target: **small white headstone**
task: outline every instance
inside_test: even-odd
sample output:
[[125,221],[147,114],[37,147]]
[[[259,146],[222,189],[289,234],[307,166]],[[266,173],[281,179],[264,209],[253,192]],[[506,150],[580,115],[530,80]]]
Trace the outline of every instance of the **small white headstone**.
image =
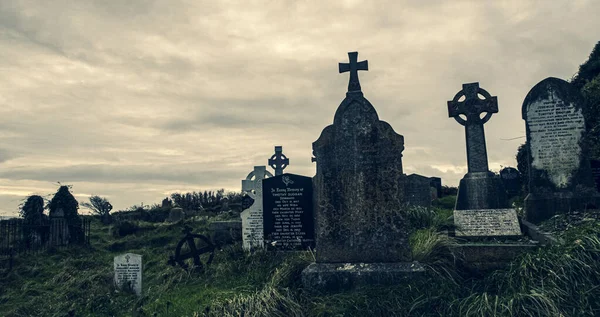
[[242,229],[243,247],[246,251],[257,247],[264,248],[263,224],[263,205],[262,182],[265,177],[272,177],[273,175],[268,171],[267,171],[265,166],[255,166],[253,172],[249,173],[245,180],[242,180],[242,190],[255,200],[254,201],[253,205],[249,208],[245,210],[240,214],[242,221]]
[[131,288],[139,297],[142,293],[142,256],[137,254],[127,253],[125,254],[114,257],[114,281],[117,288]]

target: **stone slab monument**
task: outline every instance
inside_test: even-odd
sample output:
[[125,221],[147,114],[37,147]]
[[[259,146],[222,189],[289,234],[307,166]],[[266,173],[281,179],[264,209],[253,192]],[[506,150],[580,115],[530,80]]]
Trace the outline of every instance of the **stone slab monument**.
[[142,256],[137,254],[129,253],[128,253],[114,257],[114,282],[116,287],[120,289],[127,289],[133,291],[140,297],[142,293]]
[[497,97],[491,95],[485,90],[479,87],[479,83],[463,84],[463,89],[456,94],[452,100],[448,102],[448,112],[449,116],[465,127],[468,172],[460,181],[454,213],[454,220],[456,227],[456,235],[466,237],[513,236],[522,235],[515,209],[508,209],[508,202],[503,184],[499,177],[488,169],[487,151],[485,142],[484,125],[498,109]]
[[431,179],[428,177],[416,174],[411,174],[406,176],[405,187],[405,193],[406,203],[409,205],[425,207],[431,207],[432,196],[431,183]]
[[327,126],[313,145],[313,153],[316,164],[316,174],[312,181],[314,185],[316,256],[316,262],[309,265],[302,273],[303,284],[310,289],[335,289],[346,288],[362,284],[396,284],[424,269],[418,262],[412,262],[408,239],[408,224],[401,207],[405,203],[402,167],[403,136],[396,133],[388,123],[379,120],[376,110],[363,95],[358,78],[357,70],[368,70],[367,61],[357,62],[357,51],[349,54],[350,63],[339,64],[339,72],[350,72],[350,79],[346,96],[337,109],[332,125]]
[[268,161],[269,166],[274,169],[275,173],[275,177],[283,174],[283,170],[289,165],[289,160],[282,152],[282,146],[275,146],[275,152]]
[[263,206],[262,183],[263,179],[274,176],[270,172],[266,170],[266,166],[255,166],[253,171],[248,174],[245,180],[242,180],[242,190],[250,197],[255,201],[249,208],[244,210],[240,215],[242,220],[242,238],[244,250],[251,250],[257,248],[264,248],[263,227]]
[[525,121],[529,157],[528,162],[529,183],[528,188],[529,193],[525,200],[525,212],[527,220],[534,223],[538,223],[555,215],[575,210],[583,210],[587,208],[597,208],[599,200],[589,161],[586,157],[586,150],[583,145],[583,140],[585,132],[585,120],[582,108],[582,101],[579,92],[569,83],[560,79],[551,77],[543,80],[532,88],[527,95],[522,106],[522,117]]
[[522,181],[520,172],[516,168],[512,167],[505,167],[499,171],[500,178],[505,188],[508,197],[514,197],[520,195],[522,192]]

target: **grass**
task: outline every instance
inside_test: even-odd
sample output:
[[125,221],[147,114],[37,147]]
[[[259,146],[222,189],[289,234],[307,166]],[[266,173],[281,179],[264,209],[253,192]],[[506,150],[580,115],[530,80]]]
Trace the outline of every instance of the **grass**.
[[[182,224],[135,223],[140,229],[136,233],[122,237],[114,234],[115,229],[93,220],[90,248],[76,248],[39,255],[17,256],[14,270],[7,276],[0,279],[0,315],[8,317],[19,316],[68,316],[69,311],[78,316],[591,316],[600,315],[600,250],[600,226],[595,222],[584,222],[578,227],[570,227],[562,233],[564,244],[523,254],[504,269],[479,279],[469,276],[456,267],[461,260],[455,256],[450,246],[455,242],[444,233],[451,225],[451,210],[414,208],[407,211],[411,229],[410,241],[413,259],[423,263],[426,268],[425,275],[401,285],[386,287],[372,286],[334,293],[314,293],[303,289],[300,280],[301,271],[314,260],[312,252],[244,252],[239,243],[227,246],[217,252],[211,266],[203,272],[191,273],[167,264],[168,256],[173,254],[175,245],[183,237]],[[143,254],[143,297],[138,297],[130,292],[114,290],[112,257],[127,252]],[[198,233],[206,233],[209,220],[202,218],[195,222],[186,222]]]

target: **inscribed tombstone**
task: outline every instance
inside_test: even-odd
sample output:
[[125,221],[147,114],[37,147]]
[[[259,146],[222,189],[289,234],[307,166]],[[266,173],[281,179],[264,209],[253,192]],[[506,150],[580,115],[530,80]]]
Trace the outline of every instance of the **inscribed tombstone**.
[[263,180],[263,214],[264,234],[265,244],[270,248],[280,250],[301,250],[315,247],[314,246],[313,193],[312,184],[312,178],[299,175],[285,173],[281,175]]
[[242,228],[243,248],[246,250],[250,250],[254,248],[264,248],[263,224],[262,180],[273,175],[267,171],[265,166],[255,166],[253,171],[249,173],[245,180],[242,180],[242,190],[246,192],[247,195],[254,199],[254,203],[240,214],[242,221]]
[[142,293],[142,256],[137,254],[129,253],[128,253],[114,257],[114,283],[118,288],[123,289],[123,288],[133,290],[139,297]]
[[454,210],[454,220],[456,227],[456,236],[465,237],[487,237],[510,236],[521,236],[521,231],[520,226],[515,209],[485,209],[481,210]]
[[425,207],[430,207],[432,199],[430,186],[431,178],[416,174],[411,174],[407,176],[406,175],[405,193],[406,200],[408,205],[420,206]]

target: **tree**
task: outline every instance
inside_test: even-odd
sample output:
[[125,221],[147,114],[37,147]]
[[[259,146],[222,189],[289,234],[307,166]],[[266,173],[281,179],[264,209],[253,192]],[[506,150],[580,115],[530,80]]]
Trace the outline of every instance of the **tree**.
[[81,205],[86,208],[91,209],[92,213],[98,215],[102,217],[106,217],[110,215],[109,214],[113,207],[107,199],[96,195],[89,197],[89,203],[82,203]]
[[34,224],[38,224],[42,221],[44,208],[44,201],[42,197],[38,195],[33,195],[28,197],[24,203],[20,206],[19,213],[24,219],[28,223]]

